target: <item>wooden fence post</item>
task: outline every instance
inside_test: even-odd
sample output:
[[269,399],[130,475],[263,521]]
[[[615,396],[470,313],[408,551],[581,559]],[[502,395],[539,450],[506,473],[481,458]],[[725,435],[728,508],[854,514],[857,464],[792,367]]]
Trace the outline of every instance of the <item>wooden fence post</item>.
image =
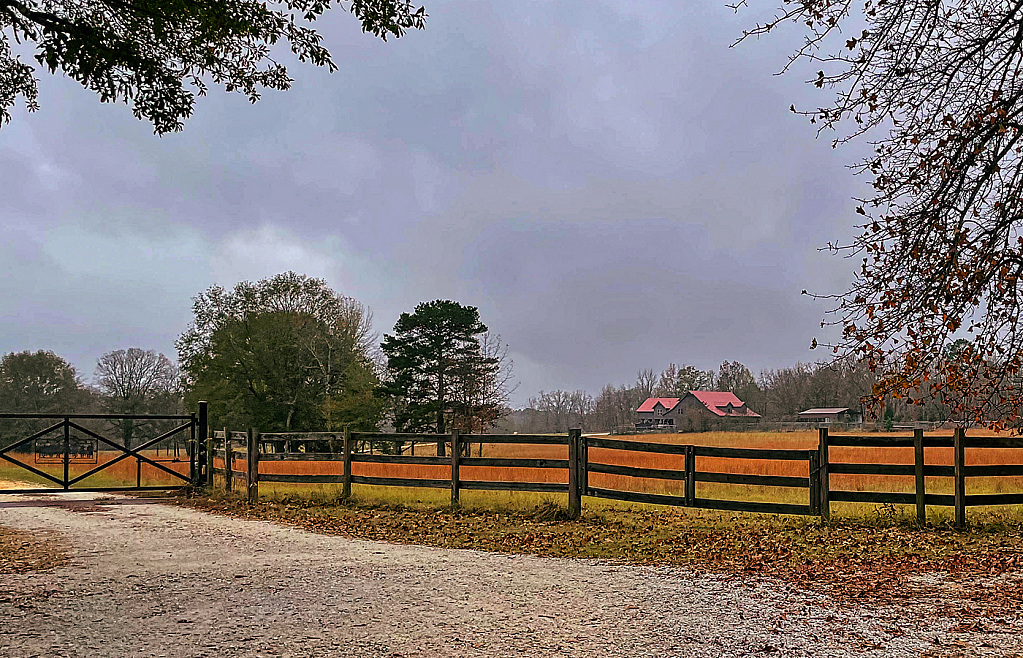
[[965,525],[966,521],[965,498],[965,428],[956,428],[954,434],[954,491],[955,513],[955,526],[961,530]]
[[581,429],[568,429],[569,470],[568,495],[568,507],[569,517],[574,520],[579,518],[581,513],[580,478],[581,472],[580,468],[581,448]]
[[205,452],[207,456],[205,478],[206,486],[212,487],[214,475],[212,465],[213,467],[213,446],[214,442],[212,437],[208,437],[200,441],[205,444]]
[[814,515],[820,516],[820,504],[821,506],[819,468],[820,462],[820,453],[816,450],[809,450],[807,454],[808,455],[809,477],[809,503],[810,513]]
[[352,441],[350,428],[346,425],[344,429],[343,448],[343,483],[342,496],[346,499],[351,496],[352,484]]
[[819,465],[818,469],[819,475],[820,507],[820,514],[823,519],[830,520],[831,516],[830,501],[829,462],[829,451],[828,428],[819,428]]
[[[580,436],[581,443],[580,462],[581,473],[580,480],[580,497],[588,495],[589,486],[588,439],[586,436]],[[581,508],[581,499],[580,506]]]
[[225,426],[224,431],[225,467],[225,490],[230,493],[233,489],[233,474],[232,461],[233,457],[232,448],[232,444],[229,430]]
[[924,525],[926,520],[925,477],[924,471],[925,467],[924,449],[923,438],[923,429],[914,429],[914,453],[915,475],[915,491],[917,520],[920,525]]
[[460,486],[459,475],[461,451],[459,441],[460,439],[458,430],[455,429],[451,431],[451,479],[450,504],[453,506],[459,506],[459,488]]
[[685,502],[686,506],[695,506],[695,448],[692,444],[685,446],[685,477],[684,481],[685,493]]
[[247,475],[246,479],[247,485],[247,499],[249,503],[255,503],[258,499],[258,488],[259,474],[258,470],[259,460],[259,432],[249,427],[247,435]]
[[197,484],[212,485],[212,473],[211,469],[212,457],[209,453],[208,448],[209,429],[208,422],[208,401],[199,401],[196,431],[198,438],[195,446],[196,458]]

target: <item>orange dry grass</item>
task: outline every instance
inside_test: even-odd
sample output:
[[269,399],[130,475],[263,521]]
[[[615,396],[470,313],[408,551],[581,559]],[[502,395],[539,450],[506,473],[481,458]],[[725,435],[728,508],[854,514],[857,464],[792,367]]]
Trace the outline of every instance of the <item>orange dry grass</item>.
[[[137,461],[133,458],[129,457],[112,464],[95,474],[75,484],[72,488],[135,486],[137,475]],[[9,462],[4,462],[0,467],[0,474],[6,479],[25,482],[36,483],[42,486],[54,486],[53,483]],[[159,470],[143,462],[141,472],[141,486],[154,486],[183,483],[185,482]],[[96,456],[96,463],[87,463],[72,461],[69,465],[69,476],[73,478],[85,473],[103,464],[113,461],[122,453],[103,451]],[[16,453],[12,457],[57,478],[63,478],[63,463],[36,464],[34,454]],[[143,455],[160,463],[164,467],[187,476],[190,468],[188,458],[183,453],[178,462],[163,462],[168,458],[165,453],[157,456],[155,451],[143,451]]]
[[[748,433],[738,432],[714,432],[686,434],[642,435],[634,440],[650,442],[773,449],[816,449],[818,441],[817,431]],[[808,477],[808,464],[804,461],[790,461],[697,457],[697,471]],[[562,469],[548,469],[462,466],[459,474],[463,480],[567,483],[567,472]],[[697,496],[787,502],[803,502],[809,496],[806,490],[697,483]],[[588,455],[591,462],[656,469],[684,470],[683,456],[591,448]],[[682,481],[640,478],[594,473],[589,473],[589,484],[594,487],[652,493],[683,494]],[[370,476],[444,480],[450,478],[450,466],[354,463],[353,474]],[[831,448],[832,462],[912,464],[914,451],[910,448]],[[913,491],[913,477],[895,476],[832,475],[832,489],[860,491]],[[567,459],[567,447],[517,444],[485,444],[482,452],[485,457]],[[288,474],[342,474],[342,462],[275,462],[262,463],[260,472]],[[1023,449],[969,449],[967,453],[967,464],[1002,464],[1023,463]],[[971,478],[968,482],[969,493],[989,493],[1023,491],[1023,478]],[[924,455],[928,464],[952,465],[952,450],[947,448],[927,448]],[[952,478],[928,478],[927,491],[934,493],[952,492]],[[970,431],[971,436],[992,435],[987,431]],[[928,435],[952,435],[947,430]],[[473,444],[473,457],[478,455],[478,444]],[[245,464],[235,462],[235,469],[242,470]],[[222,461],[217,461],[216,468],[223,468]]]
[[[461,481],[563,482],[567,482],[567,472],[563,469],[511,468],[479,467],[462,466],[459,472]],[[451,476],[451,466],[404,464],[367,463],[353,463],[352,468],[355,475],[395,478],[449,480]],[[343,464],[339,461],[275,461],[260,463],[260,474],[343,475]],[[236,461],[232,468],[243,471],[245,465]],[[223,460],[217,460],[216,468],[223,469]]]

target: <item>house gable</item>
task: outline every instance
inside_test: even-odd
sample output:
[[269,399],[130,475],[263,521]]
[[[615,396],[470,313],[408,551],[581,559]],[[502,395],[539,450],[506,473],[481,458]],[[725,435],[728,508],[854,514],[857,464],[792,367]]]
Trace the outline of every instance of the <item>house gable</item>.
[[706,430],[708,421],[733,419],[744,421],[757,421],[761,416],[748,408],[745,403],[730,392],[708,391],[690,391],[681,398],[648,398],[636,410],[637,420],[636,429],[653,428],[666,426],[683,427],[694,429],[702,427]]
[[682,401],[692,400],[691,405],[695,407],[699,406],[717,417],[760,418],[760,415],[748,408],[745,403],[732,393],[727,391],[690,391]]

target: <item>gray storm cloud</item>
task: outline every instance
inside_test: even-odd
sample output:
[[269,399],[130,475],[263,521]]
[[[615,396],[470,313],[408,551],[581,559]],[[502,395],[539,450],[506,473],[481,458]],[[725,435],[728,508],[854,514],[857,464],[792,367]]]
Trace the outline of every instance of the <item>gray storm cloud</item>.
[[427,30],[382,44],[362,34],[353,18],[336,10],[320,26],[340,68],[335,74],[294,65],[295,88],[251,106],[241,97],[216,92],[201,101],[183,133],[157,138],[123,106],[104,105],[66,79],[42,75],[40,113],[18,112],[0,134],[0,258],[3,262],[0,350],[51,349],[72,360],[87,377],[101,352],[134,345],[173,354],[172,342],[190,320],[190,297],[214,283],[229,285],[290,269],[321,277],[373,308],[379,332],[389,331],[398,314],[425,299],[450,298],[481,307],[483,319],[508,342],[517,363],[520,402],[542,388],[597,389],[605,383],[631,381],[637,369],[682,362],[710,369],[726,359],[742,361],[755,371],[813,358],[806,348],[826,307],[798,294],[803,287],[833,293],[847,283],[852,264],[818,252],[818,247],[852,232],[852,202],[859,185],[843,166],[857,157],[855,149],[832,151],[788,106],[821,104],[798,76],[774,77],[799,35],[727,47],[759,15],[733,12],[717,0],[705,3],[524,3],[432,2]]

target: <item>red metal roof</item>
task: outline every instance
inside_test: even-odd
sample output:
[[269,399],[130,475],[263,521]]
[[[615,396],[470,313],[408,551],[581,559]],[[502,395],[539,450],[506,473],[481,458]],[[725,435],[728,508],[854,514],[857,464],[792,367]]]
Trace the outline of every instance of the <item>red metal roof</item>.
[[713,413],[718,416],[761,417],[751,410],[738,398],[733,393],[725,391],[688,391]]
[[637,412],[653,412],[657,403],[659,403],[668,410],[670,410],[678,404],[680,398],[661,398],[649,397],[638,407]]

